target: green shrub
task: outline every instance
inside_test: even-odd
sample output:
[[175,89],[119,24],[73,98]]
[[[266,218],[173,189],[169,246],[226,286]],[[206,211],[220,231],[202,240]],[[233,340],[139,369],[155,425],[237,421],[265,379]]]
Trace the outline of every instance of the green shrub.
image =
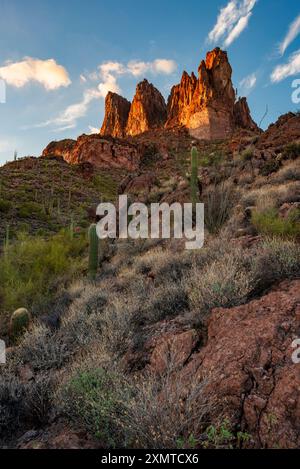
[[24,218],[29,218],[36,217],[42,220],[47,220],[47,216],[43,210],[43,207],[39,204],[35,202],[26,202],[24,203],[18,207],[18,213],[19,217]]
[[71,240],[69,234],[64,232],[54,236],[48,240],[38,237],[31,237],[23,233],[15,243],[10,245],[6,251],[4,256],[0,257],[0,298],[2,311],[9,311],[14,310],[22,306],[32,311],[33,307],[44,304],[58,288],[62,286],[77,274],[82,273],[82,262],[81,257],[86,246],[86,241],[83,237],[78,237]]
[[91,433],[101,440],[101,442],[111,447],[115,447],[118,442],[120,432],[116,423],[117,416],[122,410],[123,405],[119,397],[120,383],[117,375],[108,372],[100,368],[89,370],[77,371],[62,391],[62,401],[64,410],[68,417],[77,425],[79,424],[82,428]]
[[285,148],[283,153],[283,157],[286,159],[295,159],[299,157],[300,155],[300,144],[295,142],[288,144]]
[[9,212],[9,211],[11,208],[11,204],[8,200],[0,199],[0,213],[5,213]]
[[252,223],[259,233],[287,238],[296,238],[300,236],[299,209],[292,210],[287,218],[281,218],[278,214],[277,209],[269,209],[262,212],[254,211],[252,215]]
[[247,162],[252,160],[254,156],[254,150],[252,146],[251,146],[247,148],[242,152],[241,157],[242,161]]

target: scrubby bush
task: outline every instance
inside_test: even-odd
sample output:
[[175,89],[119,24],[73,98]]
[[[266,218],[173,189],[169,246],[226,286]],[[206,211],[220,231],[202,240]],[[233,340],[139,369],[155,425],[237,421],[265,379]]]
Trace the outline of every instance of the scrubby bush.
[[0,213],[8,213],[11,208],[11,202],[7,200],[4,199],[0,199]]
[[273,173],[277,172],[279,170],[280,166],[280,162],[276,160],[270,160],[265,163],[260,170],[260,173],[261,175],[266,177]]
[[295,159],[299,157],[300,155],[300,144],[295,142],[292,142],[286,146],[283,153],[283,157],[287,159]]
[[253,273],[251,271],[251,258],[236,247],[217,259],[209,263],[201,270],[195,265],[187,275],[184,282],[191,308],[195,310],[204,317],[208,315],[213,307],[231,307],[245,302],[255,286]]
[[62,403],[65,414],[76,424],[80,426],[100,439],[102,443],[110,447],[115,447],[120,441],[121,436],[119,426],[117,425],[118,415],[123,411],[126,398],[126,391],[124,388],[121,396],[121,390],[122,384],[118,375],[100,368],[96,369],[78,370],[62,390]]
[[198,435],[204,430],[211,407],[208,404],[203,396],[203,390],[205,386],[205,382],[194,381],[188,385],[179,378],[168,373],[164,376],[148,375],[132,384],[132,398],[125,402],[125,412],[121,415],[120,424],[127,441],[127,445],[133,448],[156,449],[173,449],[178,447],[181,441],[189,440],[192,435]]
[[217,233],[226,222],[229,219],[234,203],[235,194],[231,186],[222,184],[211,189],[207,194],[204,201],[205,203],[205,226],[210,233]]
[[253,252],[253,270],[255,281],[255,293],[259,294],[271,286],[276,282],[289,278],[296,278],[300,276],[300,245],[293,241],[276,238],[270,238],[264,240],[262,244]]
[[300,236],[300,232],[299,209],[295,209],[290,212],[287,218],[283,218],[279,216],[276,209],[270,209],[262,212],[254,211],[252,215],[252,222],[257,231],[266,235],[271,235],[287,238],[297,238]]

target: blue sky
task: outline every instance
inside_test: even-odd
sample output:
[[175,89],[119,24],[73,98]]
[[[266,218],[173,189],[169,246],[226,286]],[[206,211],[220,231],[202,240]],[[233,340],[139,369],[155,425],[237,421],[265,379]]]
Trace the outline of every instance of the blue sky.
[[300,108],[291,98],[293,80],[300,78],[300,5],[298,0],[185,0],[154,0],[147,2],[134,0],[109,2],[100,0],[25,0],[0,0],[0,78],[6,82],[6,104],[0,104],[0,164],[12,159],[15,149],[19,155],[38,155],[50,141],[65,138],[74,138],[101,126],[104,113],[104,95],[109,88],[132,100],[137,81],[147,77],[167,98],[171,86],[179,81],[183,70],[195,71],[206,52],[216,46],[227,49],[233,69],[233,80],[241,95],[247,95],[254,119],[259,122],[268,104],[269,112],[264,122],[265,127],[283,113]]

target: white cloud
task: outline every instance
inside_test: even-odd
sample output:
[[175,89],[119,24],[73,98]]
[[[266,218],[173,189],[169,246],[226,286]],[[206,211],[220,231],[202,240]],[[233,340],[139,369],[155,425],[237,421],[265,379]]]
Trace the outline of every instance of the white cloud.
[[283,41],[281,42],[279,46],[279,50],[282,56],[284,54],[286,50],[289,46],[299,34],[300,32],[300,14],[291,24],[289,28],[289,30]]
[[70,85],[71,81],[65,68],[56,63],[55,59],[43,60],[27,57],[20,62],[8,63],[0,68],[0,77],[9,85],[20,88],[31,82],[36,82],[42,85],[48,91],[57,89],[61,87],[66,87]]
[[288,63],[279,65],[274,69],[271,75],[271,82],[273,83],[277,83],[281,81],[290,76],[293,76],[299,73],[300,73],[300,50],[298,50],[289,57]]
[[255,86],[257,82],[257,78],[256,73],[253,73],[241,80],[239,84],[243,92],[243,94],[248,94]]
[[156,59],[153,63],[153,69],[155,73],[169,75],[175,72],[177,68],[177,63],[173,60],[160,59]]
[[89,125],[88,128],[89,126],[89,134],[99,134],[100,131],[99,128],[94,127]]
[[252,13],[252,11],[258,0],[231,0],[226,6],[221,9],[215,26],[210,32],[208,36],[208,43],[216,43],[222,40],[227,48],[237,39],[247,26]]

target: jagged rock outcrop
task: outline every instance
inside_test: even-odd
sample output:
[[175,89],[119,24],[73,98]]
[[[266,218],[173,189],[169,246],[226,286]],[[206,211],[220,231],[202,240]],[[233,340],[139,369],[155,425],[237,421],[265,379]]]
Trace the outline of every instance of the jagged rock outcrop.
[[70,139],[63,139],[65,140],[57,141],[53,141],[49,143],[47,147],[43,150],[42,156],[48,157],[51,156],[62,158],[66,161],[68,162],[70,158],[70,156],[76,144],[76,140]]
[[246,97],[242,97],[235,103],[234,108],[234,115],[235,125],[238,127],[255,131],[259,131],[259,129],[256,123],[252,119],[250,111]]
[[300,141],[300,117],[299,113],[295,114],[295,113],[290,112],[281,116],[280,116],[278,120],[274,123],[270,125],[268,129],[261,135],[257,143],[257,149],[262,150],[272,149],[275,151],[277,148],[280,152],[284,146],[288,144],[296,141]]
[[198,79],[193,72],[191,75],[184,71],[180,84],[173,87],[166,106],[164,98],[158,90],[146,80],[137,85],[136,93],[129,111],[129,102],[123,98],[113,93],[109,93],[106,99],[105,116],[100,135],[109,135],[117,137],[135,136],[151,130],[166,128],[171,129],[185,126],[193,137],[206,140],[217,139],[224,139],[230,137],[235,129],[239,127],[253,131],[260,130],[252,119],[246,98],[242,98],[236,101],[236,95],[232,82],[232,72],[227,53],[216,47],[213,51],[207,53],[206,60],[201,62],[198,71]]
[[227,53],[217,48],[207,54],[206,61],[202,61],[198,70],[198,80],[192,72],[191,76],[184,72],[180,84],[173,87],[168,102],[168,119],[166,125],[167,128],[182,125],[188,128],[193,136],[200,139],[221,139],[230,137],[236,127],[256,128],[255,124],[252,120],[246,99],[244,98],[236,103],[236,95],[232,83],[232,69],[229,63]]
[[115,93],[109,92],[106,97],[105,104],[105,116],[101,130],[99,135],[105,136],[109,135],[110,136],[120,138],[124,138],[126,135],[126,129],[131,103],[121,96]]
[[62,157],[66,161],[71,164],[89,163],[96,167],[105,169],[114,168],[123,168],[132,171],[137,170],[145,149],[141,146],[133,144],[123,140],[115,139],[111,137],[104,138],[96,134],[94,135],[82,135],[75,141],[66,148],[62,142],[52,142],[43,152],[43,157],[52,156]]
[[167,109],[165,101],[160,92],[151,84],[146,79],[137,85],[136,92],[131,106],[126,129],[126,134],[130,136],[134,136],[156,128],[160,128],[164,126],[167,118]]

